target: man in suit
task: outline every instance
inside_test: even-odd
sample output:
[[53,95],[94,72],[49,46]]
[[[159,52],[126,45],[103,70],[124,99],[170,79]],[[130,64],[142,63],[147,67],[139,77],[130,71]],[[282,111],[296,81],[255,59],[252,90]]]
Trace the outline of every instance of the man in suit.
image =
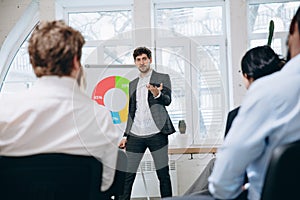
[[155,165],[156,171],[160,184],[160,189],[161,197],[168,197],[172,196],[172,190],[168,162],[168,135],[175,132],[174,128],[167,111],[165,107],[171,104],[171,84],[169,75],[156,72],[151,67],[152,60],[151,51],[145,47],[138,47],[133,51],[133,56],[135,64],[140,72],[139,76],[129,83],[129,93],[130,97],[129,102],[129,109],[127,125],[125,131],[124,136],[119,145],[122,148],[126,148],[126,152],[128,156],[128,165],[124,188],[124,193],[119,199],[129,200],[131,195],[132,187],[139,164],[147,148],[150,150]]

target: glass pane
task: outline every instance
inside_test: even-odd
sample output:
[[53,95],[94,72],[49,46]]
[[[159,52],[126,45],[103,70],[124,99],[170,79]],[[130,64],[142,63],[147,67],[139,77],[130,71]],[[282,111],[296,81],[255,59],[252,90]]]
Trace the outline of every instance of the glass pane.
[[190,36],[213,35],[219,35],[223,34],[222,19],[222,6],[217,6],[215,7],[197,7],[166,9],[167,8],[161,9],[157,9],[156,18],[157,22],[156,23],[157,27],[162,27],[167,28],[173,31],[173,33],[179,33],[185,36]]
[[179,120],[186,120],[186,90],[185,86],[186,82],[185,74],[185,70],[184,66],[185,66],[184,58],[179,55],[183,55],[183,47],[167,47],[169,48],[157,49],[157,55],[161,55],[162,63],[161,61],[162,66],[159,66],[170,75],[172,87],[172,103],[167,108],[171,119],[175,128],[178,132],[178,124]]
[[281,3],[273,3],[257,4],[253,4],[249,5],[249,23],[250,33],[267,33],[269,30],[269,24],[270,20],[274,20],[274,30],[275,32],[282,31],[288,31],[291,20],[300,4],[300,0],[295,2]]
[[11,64],[6,77],[5,78],[3,87],[1,91],[2,92],[18,92],[21,90],[31,87],[31,86],[36,80],[37,79],[34,73],[31,65],[29,60],[29,56],[27,48],[27,42],[25,42],[19,50],[16,55]]
[[[81,32],[84,36],[87,41],[94,40],[105,40],[110,39],[122,33],[132,30],[132,23],[131,21],[132,15],[131,11],[125,10],[119,11],[104,11],[84,13],[69,13],[69,24],[73,27]],[[122,34],[122,37],[131,37],[131,34]],[[121,39],[123,38],[118,38]]]
[[[282,40],[280,39],[273,39],[271,45],[272,49],[279,55],[283,57],[287,56],[285,55],[283,55]],[[266,39],[259,39],[255,40],[251,40],[250,43],[250,48],[254,48],[254,47],[266,45]]]
[[[92,60],[88,58],[92,56],[91,54],[96,51],[96,47],[83,47],[82,49],[82,53],[81,62],[83,65],[86,64],[92,64],[88,62],[88,60]],[[96,58],[93,59],[96,60]]]
[[118,45],[120,46],[105,46],[104,51],[104,63],[109,64],[132,64],[133,60],[132,53],[132,46],[122,46]]
[[199,63],[197,71],[197,82],[198,94],[196,98],[198,98],[198,114],[200,131],[200,137],[204,137],[209,138],[219,137],[223,132],[223,119],[225,119],[224,115],[226,106],[225,101],[225,94],[220,68],[220,46],[199,46],[197,49],[197,59]]

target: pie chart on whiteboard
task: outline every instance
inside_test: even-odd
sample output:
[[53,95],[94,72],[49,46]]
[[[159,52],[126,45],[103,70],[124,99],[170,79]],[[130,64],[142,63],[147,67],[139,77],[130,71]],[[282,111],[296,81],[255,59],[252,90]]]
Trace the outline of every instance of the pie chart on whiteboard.
[[92,99],[96,101],[99,104],[104,106],[110,110],[114,125],[115,124],[119,124],[123,123],[127,121],[128,113],[129,91],[129,80],[123,77],[119,76],[109,76],[99,81],[95,87],[92,94]]

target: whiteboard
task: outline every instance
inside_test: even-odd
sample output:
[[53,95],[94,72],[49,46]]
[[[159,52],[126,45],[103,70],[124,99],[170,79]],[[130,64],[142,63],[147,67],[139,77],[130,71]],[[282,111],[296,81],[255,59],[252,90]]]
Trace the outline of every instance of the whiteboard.
[[136,78],[139,72],[135,65],[85,65],[86,84],[87,82],[86,91],[87,95],[89,96],[99,104],[104,106],[110,110],[113,122],[119,129],[122,136],[125,129],[126,124],[128,115],[128,109],[129,97],[128,93],[129,87],[129,82]]

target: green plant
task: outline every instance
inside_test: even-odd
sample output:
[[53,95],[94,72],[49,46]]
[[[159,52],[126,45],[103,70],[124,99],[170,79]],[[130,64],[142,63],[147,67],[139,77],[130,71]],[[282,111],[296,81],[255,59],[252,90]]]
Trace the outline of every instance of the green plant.
[[267,45],[270,46],[271,46],[271,44],[274,32],[274,22],[272,19],[269,24],[269,33]]

